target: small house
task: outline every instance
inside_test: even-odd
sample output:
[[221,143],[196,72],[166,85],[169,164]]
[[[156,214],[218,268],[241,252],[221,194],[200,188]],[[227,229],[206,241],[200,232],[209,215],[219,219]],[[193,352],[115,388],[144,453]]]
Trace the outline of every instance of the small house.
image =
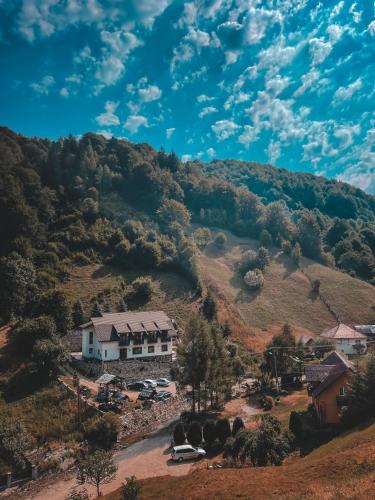
[[326,338],[329,342],[333,344],[336,351],[341,352],[346,355],[353,355],[364,354],[367,349],[367,337],[362,333],[342,323],[322,333],[320,337]]
[[347,393],[351,378],[354,371],[354,365],[342,354],[336,351],[332,351],[319,365],[305,365],[305,375],[308,386],[308,392],[311,397],[319,419],[322,424],[336,424],[340,422],[340,414],[341,408],[346,402]]

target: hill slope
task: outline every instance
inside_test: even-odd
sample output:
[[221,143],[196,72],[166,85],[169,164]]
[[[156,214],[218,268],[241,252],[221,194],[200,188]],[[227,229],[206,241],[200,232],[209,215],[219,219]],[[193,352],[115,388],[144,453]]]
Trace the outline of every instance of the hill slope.
[[[261,292],[252,292],[247,289],[241,278],[235,271],[235,266],[244,251],[258,248],[258,243],[254,240],[236,237],[227,231],[228,242],[224,250],[218,250],[215,245],[210,245],[199,257],[201,274],[204,282],[215,290],[219,301],[222,319],[230,318],[232,323],[236,319],[237,328],[235,332],[250,348],[262,348],[286,321],[292,324],[297,335],[318,335],[325,329],[336,324],[336,315],[341,321],[351,324],[358,324],[370,322],[374,320],[375,288],[368,284],[343,273],[303,258],[298,269],[289,257],[284,255],[279,249],[274,248],[271,252],[273,258],[265,273],[265,283]],[[321,294],[329,303],[334,313],[333,315],[320,298],[311,293],[311,285],[309,280],[319,279],[321,283]]]

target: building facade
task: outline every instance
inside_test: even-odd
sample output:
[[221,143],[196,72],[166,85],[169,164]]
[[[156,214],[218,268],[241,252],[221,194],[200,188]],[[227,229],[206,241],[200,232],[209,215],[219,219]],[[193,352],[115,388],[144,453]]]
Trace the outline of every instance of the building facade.
[[367,350],[367,336],[344,324],[341,323],[333,328],[322,333],[321,337],[325,338],[332,343],[337,351],[347,355],[353,355],[364,354]]
[[82,337],[82,358],[87,359],[95,359],[103,361],[109,361],[133,359],[139,359],[172,356],[172,344],[177,338],[177,328],[174,321],[169,318],[163,311],[144,312],[105,313],[101,317],[91,318],[89,322],[78,327]]

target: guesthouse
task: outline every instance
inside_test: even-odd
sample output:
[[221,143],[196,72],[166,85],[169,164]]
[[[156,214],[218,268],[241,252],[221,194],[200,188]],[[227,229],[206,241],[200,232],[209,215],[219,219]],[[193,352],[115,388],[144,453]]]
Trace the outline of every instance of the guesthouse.
[[328,342],[332,343],[336,351],[343,353],[346,355],[353,355],[364,354],[367,349],[367,337],[362,333],[340,322],[337,326],[322,333],[321,337],[326,338]]

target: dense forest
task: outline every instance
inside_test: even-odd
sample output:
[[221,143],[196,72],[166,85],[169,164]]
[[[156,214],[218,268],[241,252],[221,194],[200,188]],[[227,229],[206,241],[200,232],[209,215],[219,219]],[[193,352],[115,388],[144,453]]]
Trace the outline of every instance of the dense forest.
[[372,282],[375,277],[375,205],[374,198],[348,185],[304,174],[295,174],[272,168],[237,162],[214,162],[209,165],[193,162],[183,164],[173,152],[157,151],[146,144],[133,144],[128,141],[88,133],[78,139],[72,136],[54,141],[37,138],[26,138],[5,128],[0,128],[0,282],[0,316],[2,320],[39,314],[59,299],[51,294],[57,283],[66,279],[72,266],[93,262],[110,262],[121,268],[135,267],[169,269],[184,273],[199,290],[200,284],[196,263],[196,247],[188,232],[190,222],[226,228],[241,236],[249,236],[261,240],[262,244],[277,245],[286,250],[300,245],[304,255]]

